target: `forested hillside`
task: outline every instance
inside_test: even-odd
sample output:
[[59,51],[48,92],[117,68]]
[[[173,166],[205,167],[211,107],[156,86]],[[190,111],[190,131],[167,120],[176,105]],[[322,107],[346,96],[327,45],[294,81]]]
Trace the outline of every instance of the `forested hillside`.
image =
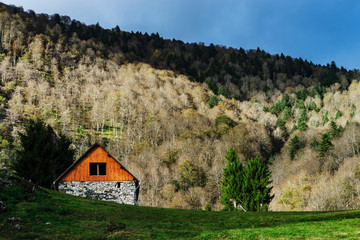
[[220,209],[220,181],[225,163],[224,154],[230,146],[234,147],[244,162],[256,156],[271,163],[274,198],[269,208],[273,210],[330,210],[358,208],[360,189],[359,143],[360,117],[358,72],[338,68],[334,62],[326,66],[316,65],[306,60],[296,59],[282,55],[271,55],[261,50],[247,50],[161,39],[158,34],[123,32],[119,27],[109,30],[96,25],[87,26],[66,16],[39,14],[19,8],[0,4],[0,15],[0,158],[2,166],[9,167],[16,156],[15,149],[19,148],[18,131],[22,131],[25,119],[40,118],[72,139],[78,157],[94,142],[101,143],[129,169],[141,182],[139,204],[143,205],[179,208],[201,208],[210,203],[214,209]]

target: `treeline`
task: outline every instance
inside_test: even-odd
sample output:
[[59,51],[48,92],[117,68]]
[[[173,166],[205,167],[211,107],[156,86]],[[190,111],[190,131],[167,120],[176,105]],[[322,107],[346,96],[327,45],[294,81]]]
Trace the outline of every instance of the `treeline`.
[[[0,52],[14,57],[14,61],[19,58],[31,55],[31,43],[35,36],[42,36],[42,46],[45,50],[43,57],[47,60],[43,63],[49,66],[53,64],[52,59],[57,59],[56,66],[61,74],[63,67],[73,67],[83,56],[98,57],[115,60],[119,65],[128,62],[145,62],[156,68],[168,69],[180,74],[184,74],[194,81],[210,83],[214,81],[217,86],[234,92],[230,96],[240,99],[248,99],[252,97],[249,92],[254,91],[267,91],[274,88],[282,90],[286,87],[294,87],[300,84],[306,88],[316,84],[327,87],[336,82],[340,82],[344,90],[352,79],[359,74],[357,70],[349,71],[343,68],[338,68],[334,62],[325,66],[317,65],[302,59],[282,55],[271,55],[260,49],[253,50],[235,49],[211,44],[207,47],[202,43],[187,43],[177,40],[167,40],[154,33],[128,32],[123,31],[117,26],[112,29],[104,29],[98,24],[88,26],[67,16],[38,14],[31,10],[25,12],[22,8],[1,4],[0,28],[2,44]],[[62,50],[71,50],[72,54],[68,56],[61,56]],[[238,87],[239,91],[232,89],[231,83]],[[58,52],[51,50],[51,45],[55,45]],[[45,66],[38,65],[39,69],[47,71]],[[215,89],[215,94],[223,94]]]

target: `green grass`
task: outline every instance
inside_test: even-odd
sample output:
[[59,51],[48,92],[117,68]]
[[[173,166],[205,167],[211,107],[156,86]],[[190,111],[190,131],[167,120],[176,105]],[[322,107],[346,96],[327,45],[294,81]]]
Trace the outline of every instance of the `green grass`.
[[[35,194],[18,187],[0,188],[0,199],[6,201],[8,210],[0,215],[0,239],[7,239],[182,239],[186,238],[205,239],[349,239],[360,239],[360,210],[328,212],[275,212],[253,213],[231,212],[211,212],[195,210],[168,209],[123,205],[110,202],[98,201],[64,194],[49,190],[48,193],[37,192]],[[11,221],[12,217],[22,218],[18,221]],[[20,224],[21,230],[14,229],[16,224]]]

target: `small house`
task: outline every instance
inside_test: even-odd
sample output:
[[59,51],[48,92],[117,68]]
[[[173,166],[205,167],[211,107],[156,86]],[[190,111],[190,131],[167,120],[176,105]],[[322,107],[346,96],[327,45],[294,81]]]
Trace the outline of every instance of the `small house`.
[[78,196],[86,197],[94,199],[112,201],[119,203],[135,205],[138,198],[140,183],[119,161],[112,156],[102,147],[98,144],[94,144],[78,159],[54,181],[55,187],[61,192]]

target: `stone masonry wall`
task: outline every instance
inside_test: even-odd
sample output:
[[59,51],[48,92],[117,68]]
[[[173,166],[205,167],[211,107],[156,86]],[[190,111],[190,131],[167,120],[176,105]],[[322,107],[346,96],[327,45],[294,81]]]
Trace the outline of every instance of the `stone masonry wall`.
[[66,182],[60,181],[58,187],[59,191],[69,194],[77,196],[87,197],[93,199],[112,201],[119,203],[126,204],[135,205],[134,197],[136,186],[134,181],[64,181]]

